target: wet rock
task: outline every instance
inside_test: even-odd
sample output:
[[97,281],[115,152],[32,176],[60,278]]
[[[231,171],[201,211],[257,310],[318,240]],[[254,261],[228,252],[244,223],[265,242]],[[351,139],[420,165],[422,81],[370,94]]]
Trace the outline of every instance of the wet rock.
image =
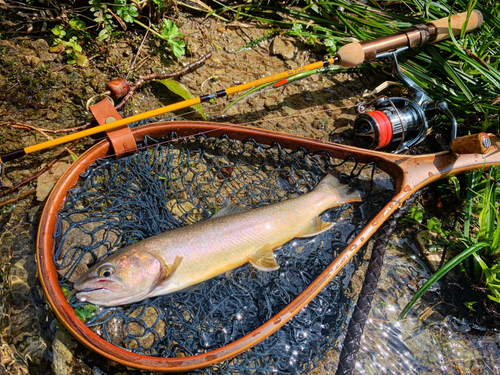
[[47,119],[52,120],[56,119],[57,117],[57,111],[53,110],[48,110],[46,115]]
[[13,186],[13,184],[11,180],[6,177],[2,177],[4,178],[1,180],[0,186],[2,186],[4,188],[9,188]]
[[0,240],[0,260],[3,262],[10,260],[11,256],[11,246],[14,240],[14,236],[11,232],[7,231],[6,231],[1,235]]
[[272,111],[278,109],[281,103],[276,103],[276,99],[274,98],[269,98],[264,101],[264,108],[269,111]]
[[48,42],[43,39],[38,39],[32,43],[32,46],[37,53],[41,61],[45,62],[49,62],[54,61],[57,55],[50,52]]
[[329,124],[328,118],[324,117],[319,117],[318,119],[314,120],[312,124],[314,128],[321,130],[326,130]]
[[72,342],[71,338],[65,337],[70,334],[64,334],[58,331],[52,345],[53,356],[52,369],[55,375],[66,375],[70,374],[91,375],[93,374],[93,370],[79,359],[72,354],[76,347],[76,343]]
[[[439,238],[438,234],[429,230],[425,230],[418,233],[415,237],[415,243],[429,266],[433,272],[437,272],[440,267],[443,249],[443,245],[439,243]],[[451,257],[447,256],[445,260],[447,260]]]
[[[81,214],[75,214],[70,216],[70,220],[75,223],[70,229],[67,220],[62,221],[63,231],[66,235],[58,260],[63,259],[69,251],[75,252],[75,256],[83,256],[75,270],[71,275],[68,281],[74,282],[89,269],[88,265],[93,265],[96,259],[89,253],[81,255],[79,253],[83,247],[90,246],[93,242],[101,245],[92,248],[93,252],[98,258],[109,252],[110,248],[115,247],[121,235],[109,225],[104,225],[105,221],[89,218],[85,215]],[[57,271],[64,278],[68,270],[65,268],[58,268]]]
[[23,57],[23,61],[25,65],[29,65],[32,67],[36,67],[41,61],[42,60],[38,57],[34,55],[26,55],[24,56]]
[[95,73],[93,77],[91,78],[89,82],[91,87],[86,87],[87,92],[89,88],[95,90],[92,92],[96,93],[96,92],[100,93],[105,91],[105,86],[108,79],[107,75],[99,71],[95,71],[94,73]]
[[201,45],[201,43],[193,38],[185,38],[186,48],[186,52],[188,55],[192,57],[197,55],[200,49]]
[[281,114],[284,116],[290,116],[294,114],[297,111],[293,109],[286,105],[283,105],[280,109]]
[[[133,350],[139,346],[146,348],[152,347],[158,339],[158,337],[163,337],[165,334],[165,324],[162,319],[158,319],[159,314],[155,307],[148,307],[143,315],[143,308],[139,308],[130,315],[132,317],[142,317],[135,322],[131,322],[127,325],[131,337],[132,335],[136,340],[130,340],[129,348],[127,349]],[[151,329],[157,332],[155,335]]]
[[75,120],[75,114],[79,113],[75,109],[73,104],[71,103],[65,103],[58,111],[57,122],[61,124],[65,127],[69,127]]
[[25,375],[29,374],[27,365],[23,362],[21,358],[15,354],[7,344],[3,342],[0,346],[0,374],[19,375]]
[[37,184],[37,199],[42,202],[48,195],[56,183],[62,175],[67,169],[71,165],[64,162],[56,162],[50,170],[39,177]]
[[271,54],[279,56],[285,60],[292,60],[295,54],[295,47],[292,42],[276,37],[273,41],[271,45]]

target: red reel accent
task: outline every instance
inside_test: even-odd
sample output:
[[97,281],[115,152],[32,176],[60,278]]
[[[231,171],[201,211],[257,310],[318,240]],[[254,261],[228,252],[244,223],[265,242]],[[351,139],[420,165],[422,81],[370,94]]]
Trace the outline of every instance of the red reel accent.
[[374,110],[376,111],[369,112],[369,115],[373,117],[373,118],[379,126],[380,136],[379,143],[376,149],[382,148],[388,145],[392,141],[393,131],[392,126],[390,120],[387,115],[383,112],[378,110]]

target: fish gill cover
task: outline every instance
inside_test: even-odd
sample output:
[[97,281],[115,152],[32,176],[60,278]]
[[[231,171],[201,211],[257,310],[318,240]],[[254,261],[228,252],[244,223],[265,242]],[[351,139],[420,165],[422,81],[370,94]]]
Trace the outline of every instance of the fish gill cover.
[[[59,272],[61,287],[71,289],[74,281],[96,262],[126,246],[154,235],[205,219],[230,203],[254,208],[287,199],[290,195],[310,191],[329,171],[338,173],[342,181],[362,191],[365,198],[363,204],[355,209],[349,204],[327,211],[322,218],[335,223],[334,228],[312,238],[294,239],[275,252],[280,268],[273,272],[259,272],[249,264],[209,280],[195,289],[152,298],[126,306],[98,309],[72,298],[69,304],[79,311],[87,326],[106,340],[120,347],[148,356],[171,357],[191,356],[221,347],[242,337],[273,317],[305,289],[341,252],[372,215],[384,205],[392,193],[389,177],[372,165],[360,165],[347,155],[345,160],[332,159],[326,153],[310,154],[304,148],[292,152],[277,145],[263,146],[252,139],[242,142],[226,137],[210,138],[203,135],[179,139],[174,132],[168,140],[145,139],[141,150],[133,155],[117,159],[109,158],[99,160],[87,170],[75,188],[69,191],[64,207],[59,213],[55,234],[54,262]],[[204,369],[202,373],[304,373],[310,371],[342,337],[353,306],[349,283],[361,260],[359,253],[325,289],[305,308],[278,331],[251,349],[230,360]]]

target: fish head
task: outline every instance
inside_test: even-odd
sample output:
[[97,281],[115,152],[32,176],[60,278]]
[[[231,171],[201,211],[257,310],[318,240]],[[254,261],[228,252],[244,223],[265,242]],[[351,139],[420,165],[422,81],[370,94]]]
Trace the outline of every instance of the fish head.
[[158,257],[145,251],[141,251],[120,251],[103,260],[91,268],[74,283],[74,288],[77,292],[76,296],[82,303],[86,301],[97,305],[106,306],[114,306],[132,303],[144,299],[161,281],[163,277],[163,263]]

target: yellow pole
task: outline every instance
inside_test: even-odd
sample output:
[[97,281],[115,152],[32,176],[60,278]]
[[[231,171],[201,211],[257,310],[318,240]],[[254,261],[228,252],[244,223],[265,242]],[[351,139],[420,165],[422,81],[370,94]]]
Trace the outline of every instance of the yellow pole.
[[31,146],[29,146],[23,149],[6,154],[0,156],[0,161],[5,161],[12,160],[24,155],[76,140],[88,136],[118,128],[131,123],[178,110],[206,101],[220,97],[232,94],[264,84],[289,77],[299,73],[312,70],[335,63],[335,58],[330,58],[327,60],[313,63],[253,81],[228,88],[228,89],[219,91],[215,93],[187,100],[160,108],[135,115],[103,125],[81,131]]

